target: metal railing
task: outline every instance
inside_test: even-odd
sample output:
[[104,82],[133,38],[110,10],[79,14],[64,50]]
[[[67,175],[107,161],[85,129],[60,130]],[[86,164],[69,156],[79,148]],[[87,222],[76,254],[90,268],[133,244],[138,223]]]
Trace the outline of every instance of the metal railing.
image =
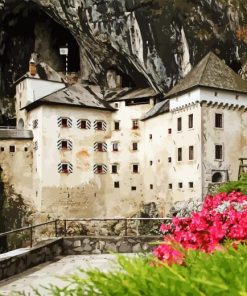
[[[122,234],[109,234],[105,236],[138,236],[139,234],[130,233],[130,231],[137,227],[143,226],[156,227],[157,234],[156,235],[160,237],[161,233],[158,233],[161,222],[169,222],[172,218],[165,217],[163,218],[94,218],[72,219],[64,219],[62,220],[58,219],[34,225],[32,225],[18,229],[12,230],[4,233],[0,233],[0,248],[1,246],[1,240],[6,238],[7,248],[4,252],[9,251],[8,244],[9,243],[8,238],[10,235],[22,233],[26,231],[29,232],[27,236],[29,240],[28,240],[30,248],[32,248],[35,242],[40,242],[40,235],[38,236],[39,240],[34,234],[34,230],[42,227],[46,225],[53,225],[54,229],[51,233],[56,237],[63,237],[70,236],[83,235],[75,232],[69,233],[70,223],[79,223],[79,226],[83,226],[83,222],[89,227],[89,223],[93,223],[97,222],[99,229],[103,226],[108,227],[112,227],[107,224],[109,222],[123,223],[122,228]],[[87,236],[103,236],[96,233],[83,234]],[[129,224],[135,222],[136,224],[134,228],[133,225]],[[149,222],[153,222],[155,224],[148,224]],[[150,234],[146,236],[154,235],[151,233],[149,233]],[[47,239],[51,236],[47,236],[46,239]],[[16,247],[15,249],[20,247]],[[0,252],[1,254],[1,247]]]

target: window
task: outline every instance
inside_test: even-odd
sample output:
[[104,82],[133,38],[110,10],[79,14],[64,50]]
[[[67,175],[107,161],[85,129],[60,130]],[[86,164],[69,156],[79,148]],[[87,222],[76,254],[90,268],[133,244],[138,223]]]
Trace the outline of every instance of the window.
[[57,144],[57,148],[60,150],[72,150],[72,141],[63,139],[64,140],[58,140]]
[[99,121],[98,121],[96,125],[96,129],[98,130],[102,130],[103,128],[103,123]]
[[118,144],[120,143],[116,142],[112,144],[113,151],[118,151]]
[[4,150],[4,147],[1,147],[1,152],[5,151]]
[[114,124],[114,128],[116,131],[120,130],[120,122],[119,121],[115,121]]
[[106,122],[101,120],[95,120],[94,123],[94,129],[97,130],[101,130],[105,131],[106,129]]
[[216,92],[214,94],[216,98],[218,96],[218,92]]
[[134,186],[132,186],[131,189],[132,191],[136,191],[136,187]]
[[181,182],[178,183],[178,187],[179,189],[183,188],[183,183]]
[[94,142],[94,151],[102,152],[106,152],[107,150],[107,144],[105,143],[100,142],[96,142],[95,144]]
[[193,188],[194,186],[193,187],[193,182],[189,182],[189,188]]
[[223,146],[221,145],[215,145],[215,159],[218,160],[222,160],[223,158]]
[[239,95],[236,95],[236,100],[240,99],[239,98]]
[[139,121],[137,120],[132,120],[132,129],[138,129],[139,127]]
[[70,127],[68,128],[72,127],[72,120],[70,118],[64,117],[59,117],[57,123],[58,121],[58,126],[61,127],[65,128],[68,127]]
[[117,103],[115,103],[115,108],[118,108],[119,106],[119,104]]
[[215,127],[218,128],[222,128],[223,126],[223,115],[218,113],[216,113],[215,116]]
[[85,119],[80,119],[78,120],[77,121],[77,127],[80,129],[90,129],[91,127],[91,122],[89,120]]
[[153,161],[150,161],[150,166],[154,165],[153,164]]
[[133,168],[132,172],[134,173],[138,173],[139,171],[139,165],[137,164],[133,164],[132,170]]
[[113,165],[112,166],[112,174],[117,174],[118,172],[118,166],[119,165],[115,164]]
[[189,130],[191,128],[193,128],[193,114],[190,114],[188,117],[188,126]]
[[171,134],[172,133],[172,129],[170,127],[168,130],[168,134]]
[[15,152],[15,146],[9,146],[9,152]]
[[168,185],[168,189],[172,189],[172,183],[169,183]]
[[180,117],[178,118],[177,119],[177,131],[181,131],[182,129],[182,118]]
[[103,143],[97,143],[97,151],[102,152],[103,152]]
[[93,166],[93,170],[95,174],[103,174],[107,173],[107,166],[103,164],[96,164]]
[[194,146],[189,146],[189,160],[193,160],[194,158]]
[[69,163],[60,163],[58,166],[58,172],[60,173],[64,173],[68,174],[73,172],[73,165]]
[[33,126],[33,128],[38,128],[38,119],[34,119],[36,120],[33,120],[32,124]]
[[87,124],[86,120],[81,120],[80,123],[80,128],[82,129],[86,129],[87,127],[86,122]]
[[150,188],[152,191],[153,187],[153,184],[150,184]]
[[152,134],[149,134],[149,139],[152,139]]
[[133,151],[137,151],[138,149],[138,144],[139,143],[136,142],[132,143],[132,147]]
[[177,157],[178,161],[182,161],[182,148],[178,148],[178,159]]
[[28,151],[28,147],[24,147],[24,151],[27,152]]
[[171,163],[172,159],[171,157],[168,157],[168,162]]
[[119,181],[115,181],[114,184],[114,188],[120,188],[120,182]]

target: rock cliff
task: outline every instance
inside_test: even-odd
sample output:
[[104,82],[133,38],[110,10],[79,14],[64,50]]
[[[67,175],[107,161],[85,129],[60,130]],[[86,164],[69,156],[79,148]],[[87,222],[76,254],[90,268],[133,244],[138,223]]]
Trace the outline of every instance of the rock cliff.
[[81,78],[93,83],[106,84],[106,71],[113,68],[122,73],[125,85],[142,87],[150,85],[157,91],[167,91],[197,63],[209,50],[213,50],[231,66],[235,71],[239,71],[245,61],[245,55],[247,51],[247,44],[239,38],[239,32],[245,26],[247,18],[247,0],[28,0],[23,1],[13,0],[0,0],[0,87],[3,106],[6,114],[13,114],[13,106],[11,99],[14,95],[9,86],[17,76],[25,72],[28,59],[32,51],[36,50],[58,70],[62,71],[63,61],[57,52],[58,46],[68,41],[71,52],[77,46],[72,40],[77,40],[80,59],[76,57],[77,53],[74,51],[70,59],[73,70],[81,69]]

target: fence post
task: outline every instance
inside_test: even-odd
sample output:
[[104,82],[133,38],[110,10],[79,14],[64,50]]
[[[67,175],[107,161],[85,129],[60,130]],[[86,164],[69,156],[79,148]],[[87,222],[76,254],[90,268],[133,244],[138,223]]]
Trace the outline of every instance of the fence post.
[[66,238],[67,234],[67,231],[66,218],[64,221],[64,235]]
[[56,218],[55,223],[55,236],[56,238],[58,234],[57,223],[58,220]]
[[125,236],[127,236],[127,219],[125,219]]
[[30,229],[30,248],[32,248],[33,244],[33,224],[31,224]]

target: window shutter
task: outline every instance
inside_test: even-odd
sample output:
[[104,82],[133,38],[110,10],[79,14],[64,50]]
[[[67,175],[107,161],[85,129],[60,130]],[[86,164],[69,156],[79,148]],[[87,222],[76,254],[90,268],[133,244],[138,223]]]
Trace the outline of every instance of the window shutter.
[[105,143],[103,143],[103,151],[106,152],[107,152],[107,144]]
[[94,144],[94,151],[97,151],[98,143],[96,141]]
[[103,173],[107,173],[107,166],[103,164],[102,166],[103,168]]
[[[102,166],[102,174],[108,173],[107,172],[107,167],[104,163]],[[98,164],[96,164],[93,166],[93,170],[95,174],[97,174],[97,170]]]
[[61,117],[60,116],[57,120],[58,126],[61,127],[62,125],[62,120],[65,118],[67,119],[67,124],[70,129],[72,126],[72,119],[71,118]]
[[87,129],[91,129],[91,123],[88,119],[86,122],[86,125]]
[[105,121],[102,122],[103,130],[106,131],[107,126]]
[[94,123],[94,129],[97,130],[97,124],[98,122],[102,122],[102,130],[104,130],[105,131],[107,127],[107,125],[105,121],[97,120],[95,120]]
[[72,126],[72,119],[68,118],[68,127],[71,128]]
[[58,140],[57,144],[57,148],[58,150],[62,149],[62,143],[63,141],[67,141],[67,145],[68,149],[67,147],[68,150],[72,150],[73,146],[73,145],[72,141],[68,140],[60,139],[62,140]]
[[57,120],[58,126],[61,127],[62,123],[62,117],[59,117]]
[[[68,167],[68,173],[73,173],[73,165],[71,163],[67,163]],[[62,173],[63,172],[62,167],[64,163],[59,163],[58,166],[58,173]]]
[[73,165],[69,163],[68,165],[69,173],[73,173]]

